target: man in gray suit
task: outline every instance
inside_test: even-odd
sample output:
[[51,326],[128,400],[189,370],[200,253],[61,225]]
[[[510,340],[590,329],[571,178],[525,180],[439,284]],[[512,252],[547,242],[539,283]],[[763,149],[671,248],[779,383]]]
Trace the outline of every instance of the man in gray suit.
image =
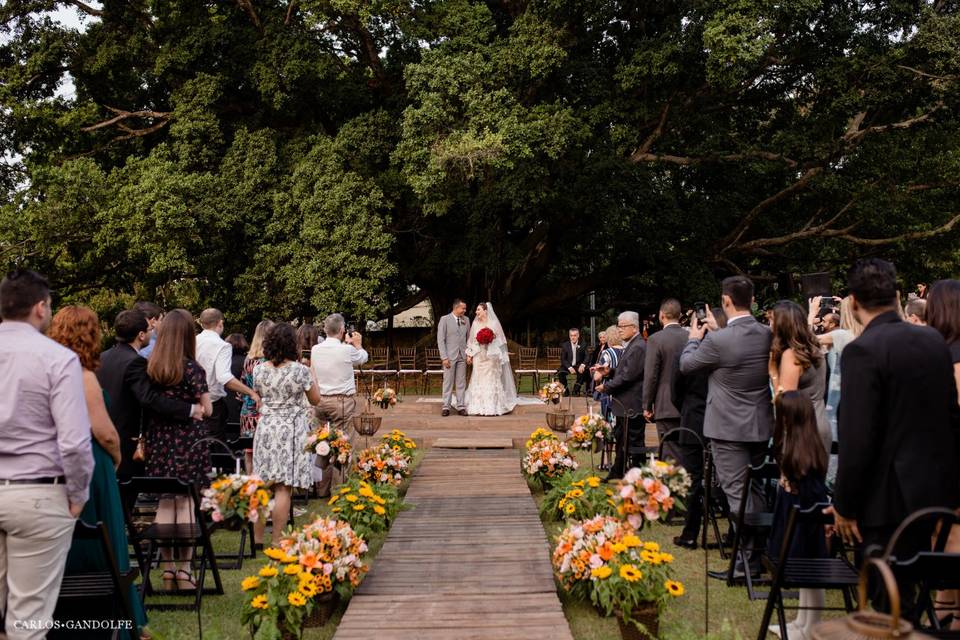
[[[706,370],[710,372],[704,435],[711,440],[711,449],[718,478],[729,503],[731,514],[738,513],[745,482],[747,465],[758,465],[764,461],[772,431],[773,421],[768,364],[772,337],[769,329],[755,320],[750,311],[753,300],[753,283],[745,276],[732,276],[722,282],[722,305],[728,319],[726,328],[710,332],[704,339],[704,327],[694,318],[689,337],[680,359],[680,372],[687,375]],[[753,485],[749,495],[748,511],[761,510],[763,498],[758,485]],[[739,577],[744,569],[739,566],[734,577]],[[751,559],[751,570],[757,569]]]
[[[617,419],[615,428],[616,440],[616,457],[606,479],[607,481],[623,477],[630,460],[625,450],[629,447],[643,447],[644,424],[640,417],[643,409],[642,398],[646,344],[640,334],[639,314],[632,311],[625,311],[618,316],[618,330],[625,344],[617,366],[609,380],[595,388],[597,392],[609,394],[616,402],[612,403],[612,410]],[[610,373],[609,369],[597,369],[601,374],[607,377]],[[628,425],[628,433],[624,433],[623,423]]]
[[[689,334],[679,323],[682,310],[678,300],[670,298],[663,301],[659,313],[659,320],[662,330],[651,335],[647,342],[646,356],[644,370],[643,397],[644,417],[649,421],[656,421],[658,435],[661,440],[668,431],[680,427],[680,412],[672,401],[672,382],[677,360],[687,342]],[[683,459],[678,445],[676,437],[663,445],[664,458],[670,458],[678,463]]]
[[470,327],[470,321],[465,315],[467,304],[459,299],[455,299],[450,313],[441,317],[437,325],[438,345],[443,367],[443,404],[442,415],[447,417],[450,413],[453,389],[456,385],[457,408],[459,415],[467,415],[464,400],[466,384],[466,348]]

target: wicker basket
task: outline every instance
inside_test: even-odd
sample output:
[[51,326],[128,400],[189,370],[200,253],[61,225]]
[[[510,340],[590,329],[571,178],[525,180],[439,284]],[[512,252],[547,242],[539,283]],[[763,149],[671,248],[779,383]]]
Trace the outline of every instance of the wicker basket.
[[382,420],[382,416],[364,412],[357,416],[353,416],[353,425],[358,434],[367,437],[375,435],[381,426]]
[[[621,612],[615,612],[623,640],[656,640],[659,636],[659,608],[656,602],[647,602],[640,605],[632,611],[631,621],[625,621]],[[637,624],[642,625],[642,630]]]
[[564,433],[571,428],[576,418],[574,413],[566,411],[559,412],[546,412],[546,421],[549,428],[554,431]]
[[314,628],[323,626],[330,620],[336,608],[338,602],[337,593],[333,591],[318,594],[314,599],[314,606],[310,614],[304,620],[304,628]]

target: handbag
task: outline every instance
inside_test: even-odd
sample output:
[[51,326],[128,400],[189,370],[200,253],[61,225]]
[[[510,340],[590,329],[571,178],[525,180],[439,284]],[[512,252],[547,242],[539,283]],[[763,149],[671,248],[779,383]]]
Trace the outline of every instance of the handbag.
[[132,457],[133,461],[144,462],[146,457],[146,450],[145,437],[141,429],[141,431],[136,439],[134,438],[137,444]]

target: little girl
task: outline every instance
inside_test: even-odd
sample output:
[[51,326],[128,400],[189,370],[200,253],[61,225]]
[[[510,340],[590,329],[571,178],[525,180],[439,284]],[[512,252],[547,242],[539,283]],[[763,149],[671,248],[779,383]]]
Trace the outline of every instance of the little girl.
[[[786,530],[786,524],[792,509],[796,506],[803,510],[828,500],[825,482],[827,467],[827,456],[818,433],[818,425],[813,403],[807,394],[797,391],[788,391],[780,394],[776,401],[776,420],[774,438],[774,454],[779,465],[781,474],[768,549],[770,557],[779,559]],[[821,612],[806,607],[822,607],[824,603],[824,589],[799,589],[799,611],[796,619],[787,625],[788,640],[805,640],[811,637],[813,627],[819,623]],[[788,555],[794,558],[825,558],[828,554],[824,526],[815,524],[800,524],[795,532]],[[780,636],[780,625],[770,625],[770,631]]]

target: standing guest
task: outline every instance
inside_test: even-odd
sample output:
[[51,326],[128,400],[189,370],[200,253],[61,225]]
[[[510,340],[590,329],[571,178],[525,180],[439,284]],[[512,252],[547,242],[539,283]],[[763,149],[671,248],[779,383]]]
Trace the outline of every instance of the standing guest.
[[[451,313],[441,317],[437,324],[437,334],[438,348],[443,367],[442,416],[450,416],[453,392],[456,388],[457,408],[458,415],[466,416],[465,398],[466,382],[466,358],[467,338],[470,334],[470,320],[465,315],[467,307],[466,303],[456,298],[453,303]],[[325,324],[325,331],[328,339],[334,336],[327,332]]]
[[819,342],[807,323],[807,318],[802,308],[792,301],[781,301],[774,306],[771,327],[773,336],[769,364],[771,382],[775,393],[798,390],[810,398],[814,407],[819,433],[826,455],[830,454],[833,438],[826,412],[825,400],[827,380],[825,362]]
[[[49,337],[76,353],[83,369],[83,380],[87,411],[90,418],[93,441],[94,470],[89,490],[90,496],[79,516],[87,525],[94,526],[102,522],[107,530],[118,568],[123,574],[130,569],[128,542],[122,504],[115,470],[121,461],[119,436],[105,406],[109,401],[94,374],[99,365],[101,334],[99,321],[96,314],[87,307],[68,306],[60,309],[53,319],[48,333]],[[103,557],[99,543],[83,540],[73,541],[67,560],[65,573],[108,570],[108,560]],[[129,585],[129,597],[137,629],[143,630],[147,620],[144,608],[135,584]],[[132,637],[128,630],[120,630],[120,638]]]
[[[794,507],[804,510],[829,501],[825,481],[828,455],[818,443],[820,424],[809,396],[801,391],[789,390],[777,396],[776,404],[776,421],[773,452],[781,473],[768,545],[768,555],[772,558],[780,558],[788,520]],[[813,627],[819,623],[825,598],[824,589],[799,589],[799,611],[796,619],[788,624],[786,639],[811,638]],[[825,532],[822,523],[800,524],[787,555],[791,558],[828,558]],[[778,623],[770,627],[770,631],[779,636],[781,631]]]
[[[48,281],[35,272],[23,270],[8,274],[0,283],[0,419],[0,541],[0,613],[5,614],[5,633],[10,640],[39,640],[46,636],[45,626],[53,616],[76,519],[87,501],[94,464],[91,448],[91,427],[86,406],[83,372],[77,355],[43,335],[51,321],[51,299]],[[36,628],[20,628],[22,620],[40,623]]]
[[[308,489],[312,484],[312,456],[304,450],[311,425],[303,408],[303,396],[315,407],[321,398],[310,369],[300,363],[295,332],[292,326],[286,323],[277,323],[267,333],[263,345],[265,360],[253,370],[254,387],[262,397],[261,414],[255,435],[253,463],[255,473],[265,481],[274,483],[275,500],[272,515],[273,528],[272,537],[273,546],[278,546],[288,520],[293,487]],[[257,524],[257,533],[261,540],[266,523],[261,520]]]
[[[243,364],[241,379],[246,386],[253,388],[253,372],[256,366],[264,361],[263,352],[263,342],[267,333],[274,323],[269,320],[262,320],[256,327],[251,343]],[[260,415],[257,405],[250,396],[244,396],[240,414],[241,427],[240,432],[241,438],[253,438]],[[248,474],[253,472],[252,460],[253,448],[245,449],[245,468]]]
[[617,368],[624,346],[617,325],[611,325],[604,332],[606,345],[597,362],[591,369],[593,374],[595,398],[601,403],[601,412],[605,419],[611,420],[612,416],[610,412],[610,397],[608,393],[600,391],[601,384],[611,378]]
[[[680,426],[680,412],[672,401],[671,387],[675,366],[688,338],[688,331],[680,326],[679,322],[682,312],[679,300],[670,298],[662,302],[659,312],[659,321],[662,329],[648,338],[644,371],[643,400],[644,416],[647,421],[655,421],[659,439],[662,441],[666,433]],[[683,459],[676,439],[671,439],[663,445],[663,457],[679,462]]]
[[312,348],[319,343],[319,329],[311,323],[303,323],[296,331],[297,345],[301,363],[309,367]]
[[226,433],[227,408],[224,399],[228,392],[236,392],[251,398],[259,405],[259,397],[253,390],[235,377],[232,372],[232,350],[229,344],[221,338],[224,328],[224,315],[216,308],[208,308],[201,313],[199,321],[203,330],[196,338],[196,360],[206,373],[211,402],[213,403],[213,413],[204,420],[207,435],[224,441]]
[[927,299],[916,297],[909,299],[904,310],[907,322],[924,327],[927,323],[926,317]]
[[203,409],[199,404],[181,401],[163,396],[152,387],[147,371],[148,361],[137,354],[146,345],[150,337],[149,324],[143,313],[135,309],[120,312],[117,316],[114,325],[116,344],[101,355],[99,368],[96,373],[99,383],[109,399],[108,409],[109,415],[120,436],[122,462],[116,473],[120,482],[144,474],[143,460],[133,460],[138,439],[143,433],[143,411],[148,410],[169,420],[188,424],[203,418]]
[[[250,345],[242,333],[232,333],[225,340],[231,347],[232,352],[231,363],[231,373],[235,379],[243,381],[243,366]],[[227,413],[226,422],[229,427],[228,432],[233,439],[239,434],[240,426],[240,412],[246,397],[236,392],[229,392],[224,398],[226,405]]]
[[[944,337],[950,351],[955,382],[960,398],[960,280],[944,280],[934,284],[929,290],[923,287],[926,299],[916,298],[909,301],[906,311],[909,320],[919,314],[919,321],[912,324],[928,323]],[[942,613],[954,616],[949,629],[960,630],[960,590],[952,590],[938,593],[937,600],[938,615]],[[953,553],[960,553],[960,525],[953,525],[947,544],[946,551]],[[960,455],[955,459],[960,461]]]
[[[861,336],[846,346],[843,355],[843,374],[839,413],[839,464],[832,512],[837,530],[847,544],[886,545],[897,525],[913,511],[932,506],[955,508],[959,505],[956,436],[957,390],[951,356],[945,340],[934,328],[913,326],[900,320],[895,268],[891,263],[876,258],[859,261],[849,272],[848,282],[853,312],[865,327]],[[893,551],[898,558],[910,559],[919,551],[929,550],[933,523],[920,522],[906,531]],[[912,619],[916,584],[901,579],[900,592],[906,619]]]
[[[680,353],[676,353],[671,389],[671,399],[674,405],[680,408],[680,426],[693,432],[681,431],[677,442],[679,449],[681,463],[691,476],[691,492],[686,502],[687,510],[683,529],[680,535],[672,539],[675,545],[689,549],[696,549],[703,516],[704,484],[704,449],[705,439],[703,432],[710,372],[705,370],[689,375],[682,374],[679,369]],[[716,308],[708,318],[707,331],[717,331],[726,326],[726,316],[721,308]]]
[[[645,425],[639,418],[643,411],[642,398],[646,342],[639,336],[640,327],[639,315],[631,310],[619,314],[617,327],[619,336],[624,340],[625,344],[618,364],[610,379],[598,386],[597,390],[610,395],[612,399],[612,411],[616,419],[615,431],[616,439],[616,456],[606,481],[622,478],[629,462],[628,447],[642,446],[644,437]],[[606,368],[598,370],[604,375],[610,375],[611,371]]]
[[[324,322],[324,331],[327,339],[313,347],[311,354],[311,368],[317,381],[319,403],[315,403],[317,417],[322,420],[329,420],[333,428],[340,429],[349,435],[352,431],[352,422],[356,409],[356,387],[354,368],[367,362],[368,354],[362,347],[362,335],[358,332],[354,331],[347,335],[343,316],[337,312],[328,316]],[[328,468],[329,473],[325,471],[322,478],[318,483],[318,491],[321,496],[329,493],[333,479],[333,468]]]
[[[147,368],[147,372],[157,392],[168,398],[201,405],[206,416],[213,412],[205,372],[196,360],[196,340],[191,313],[183,309],[176,309],[166,316],[158,332],[158,337]],[[200,486],[207,482],[210,471],[209,446],[200,442],[206,435],[200,422],[192,421],[188,423],[170,420],[164,415],[148,411],[147,418],[146,463],[145,468],[148,476],[173,477]],[[189,568],[193,549],[161,547],[162,577],[166,589],[172,590],[175,582],[179,589],[192,589],[196,586]],[[155,520],[156,524],[193,523],[194,506],[190,497],[161,498]],[[175,559],[180,562],[180,566],[174,566]]]
[[570,393],[568,385],[568,375],[572,375],[574,379],[573,395],[579,395],[581,387],[587,382],[587,359],[586,348],[580,341],[580,330],[576,328],[571,328],[568,333],[569,340],[561,345],[561,363],[558,372],[558,379],[564,387],[564,395],[569,397]]
[[[722,281],[722,307],[727,317],[727,328],[704,335],[705,327],[694,316],[687,345],[682,353],[680,363],[681,374],[691,375],[701,371],[710,372],[707,406],[704,422],[704,435],[709,438],[717,476],[728,502],[731,513],[738,513],[746,479],[746,467],[764,462],[773,423],[768,364],[772,337],[769,328],[756,321],[750,311],[754,297],[753,283],[745,276],[731,276]],[[760,511],[763,499],[759,483],[754,483],[749,492],[748,511]],[[759,573],[759,557],[751,552],[749,570]],[[734,572],[735,578],[744,576],[747,567],[737,566]],[[726,580],[726,572],[711,572],[712,577]],[[751,541],[745,541],[745,548],[752,548]]]
[[821,330],[823,334],[829,333],[840,328],[841,321],[840,314],[833,312],[824,315],[821,324]]
[[147,301],[141,301],[134,304],[133,308],[143,313],[147,320],[149,335],[149,341],[138,353],[143,357],[148,359],[152,352],[156,339],[156,335],[164,315],[163,309],[155,303]]
[[588,357],[589,368],[588,383],[588,391],[594,400],[599,400],[599,394],[594,391],[595,380],[592,374],[596,367],[599,363],[603,352],[607,347],[607,338],[606,331],[600,331],[597,337],[598,341],[597,344],[590,353]]

